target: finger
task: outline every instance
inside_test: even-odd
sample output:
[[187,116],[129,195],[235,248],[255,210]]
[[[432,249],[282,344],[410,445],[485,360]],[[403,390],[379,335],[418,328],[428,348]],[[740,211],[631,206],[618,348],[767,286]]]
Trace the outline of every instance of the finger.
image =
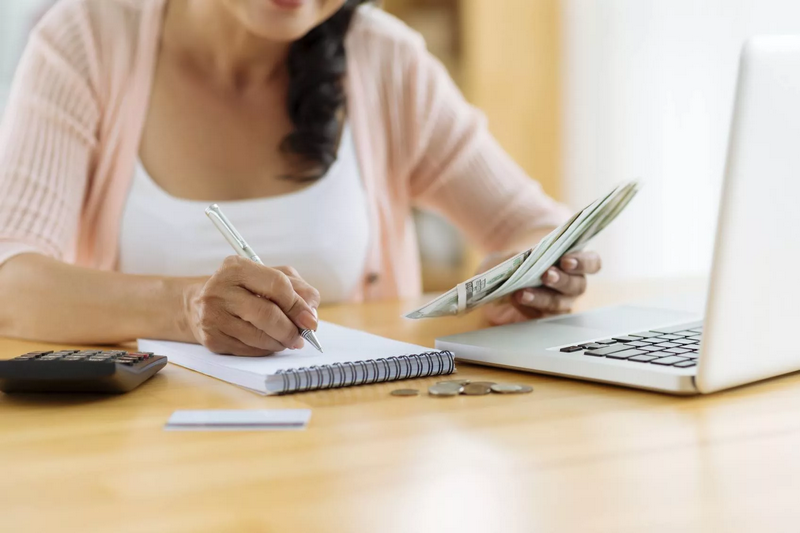
[[271,356],[273,352],[257,348],[250,346],[235,338],[221,331],[217,330],[206,339],[203,343],[209,350],[217,354],[256,357]]
[[304,280],[294,268],[286,266],[278,267],[275,268],[288,276],[294,289],[305,301],[312,309],[317,309],[321,303],[321,299],[319,291]]
[[289,278],[285,273],[237,256],[230,256],[225,261],[223,265],[228,275],[238,284],[253,293],[273,301],[299,328],[316,330],[318,325],[317,319],[311,308],[299,294],[295,291]]
[[550,289],[544,288],[532,288],[519,291],[514,295],[513,304],[524,313],[526,309],[537,310],[546,314],[557,314],[569,312],[574,302],[574,298],[562,294]]
[[569,275],[557,268],[551,267],[542,278],[543,283],[548,287],[556,291],[569,296],[578,296],[582,294],[586,291],[586,277],[583,275]]
[[[240,341],[248,346],[272,353],[282,351],[286,348],[283,344],[249,322],[244,320],[240,317],[228,314],[227,318],[222,320],[219,326],[219,330],[229,336]],[[297,348],[301,346],[302,338],[298,342],[293,344],[292,348]]]
[[266,335],[280,343],[282,348],[293,348],[302,346],[299,329],[280,308],[273,302],[264,298],[258,298],[246,290],[240,289],[231,295],[228,312],[251,324]]
[[602,269],[602,261],[599,255],[595,252],[575,252],[566,255],[562,258],[559,264],[564,271],[571,274],[596,274]]

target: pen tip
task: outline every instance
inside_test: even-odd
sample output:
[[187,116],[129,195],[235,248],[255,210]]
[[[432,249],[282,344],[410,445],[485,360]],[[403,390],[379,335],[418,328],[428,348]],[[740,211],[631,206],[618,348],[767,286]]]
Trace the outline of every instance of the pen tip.
[[321,353],[324,353],[320,343],[315,334],[313,330],[304,330],[301,335],[305,339]]

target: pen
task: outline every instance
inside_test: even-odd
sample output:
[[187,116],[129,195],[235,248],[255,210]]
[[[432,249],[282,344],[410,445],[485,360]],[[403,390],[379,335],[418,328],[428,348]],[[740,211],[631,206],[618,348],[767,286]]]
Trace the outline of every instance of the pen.
[[[249,259],[259,264],[264,265],[259,257],[223,213],[217,204],[211,204],[205,211],[205,213],[236,252],[241,256]],[[305,329],[300,329],[300,335],[319,351],[323,351],[314,331]]]

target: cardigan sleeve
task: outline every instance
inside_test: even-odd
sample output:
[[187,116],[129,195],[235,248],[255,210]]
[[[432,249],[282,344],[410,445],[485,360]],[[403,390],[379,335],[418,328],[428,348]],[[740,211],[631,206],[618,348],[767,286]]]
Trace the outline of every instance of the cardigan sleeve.
[[100,110],[92,78],[96,70],[89,54],[92,31],[86,27],[87,19],[82,16],[84,6],[81,2],[67,1],[57,5],[33,31],[16,72],[0,130],[0,264],[21,253],[36,252],[65,260],[72,259],[81,211],[95,148]]
[[503,251],[515,238],[535,229],[553,227],[565,221],[570,214],[566,208],[545,194],[540,185],[528,176],[507,154],[489,132],[483,114],[467,103],[442,64],[430,54],[421,40],[405,49],[405,99],[408,103],[406,128],[413,132],[409,192],[415,204],[440,213],[453,222],[472,240],[487,251]]

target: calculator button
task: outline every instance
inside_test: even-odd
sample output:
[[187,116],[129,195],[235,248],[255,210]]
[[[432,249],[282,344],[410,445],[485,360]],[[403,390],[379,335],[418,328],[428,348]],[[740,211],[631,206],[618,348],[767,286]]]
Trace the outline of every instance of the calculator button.
[[86,358],[82,356],[67,356],[62,359],[65,361],[78,361],[83,360]]

